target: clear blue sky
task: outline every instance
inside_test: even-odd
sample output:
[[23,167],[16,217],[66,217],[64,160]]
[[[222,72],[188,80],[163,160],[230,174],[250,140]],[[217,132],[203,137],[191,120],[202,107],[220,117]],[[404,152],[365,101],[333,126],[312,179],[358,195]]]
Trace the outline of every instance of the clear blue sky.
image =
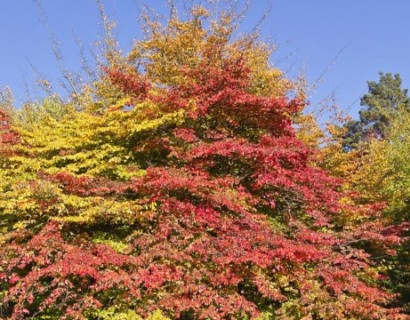
[[[272,4],[270,12],[262,27],[262,36],[273,41],[279,48],[272,58],[272,63],[284,70],[293,78],[304,70],[311,85],[323,75],[315,90],[310,93],[311,108],[315,108],[329,96],[334,95],[337,103],[355,116],[359,108],[359,99],[367,90],[366,80],[378,80],[378,71],[401,73],[404,88],[410,88],[410,42],[408,34],[410,30],[410,0],[251,0],[251,7],[242,27],[242,32],[251,29],[265,10]],[[26,84],[31,88],[35,77],[32,65],[50,79],[58,78],[58,69],[47,33],[41,20],[39,11],[34,0],[0,0],[0,87],[10,86],[20,104],[27,96]],[[83,42],[92,45],[98,38],[101,28],[97,7],[94,0],[42,0],[42,5],[48,19],[49,26],[59,41],[64,63],[67,68],[77,70],[80,64],[78,45],[74,39],[78,36]],[[116,33],[124,49],[130,46],[132,39],[140,37],[139,26],[136,20],[139,6],[143,0],[105,0],[106,12],[119,23]],[[164,12],[166,0],[145,1],[160,12]],[[39,92],[30,88],[31,94],[35,96]]]

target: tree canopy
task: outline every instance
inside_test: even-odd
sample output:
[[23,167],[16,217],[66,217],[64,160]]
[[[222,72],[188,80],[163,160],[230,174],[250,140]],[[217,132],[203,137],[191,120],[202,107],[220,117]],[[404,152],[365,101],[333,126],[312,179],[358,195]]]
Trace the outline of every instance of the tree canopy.
[[[382,204],[354,202],[355,196],[343,190],[343,182],[315,163],[316,151],[297,134],[293,120],[307,104],[292,82],[269,63],[270,48],[253,36],[233,38],[234,26],[230,13],[212,21],[205,7],[194,7],[189,18],[184,21],[173,15],[165,24],[147,19],[146,39],[136,42],[127,56],[111,50],[97,81],[84,87],[82,92],[66,102],[53,95],[37,104],[29,104],[20,110],[1,111],[0,180],[0,277],[1,317],[11,319],[138,319],[142,318],[206,319],[401,319],[400,309],[388,305],[395,296],[380,285],[384,273],[379,273],[366,248],[392,254],[391,247],[400,243],[397,227],[388,227],[380,218]],[[346,216],[356,217],[350,225],[340,218]]]
[[391,73],[379,73],[380,78],[379,82],[371,81],[368,82],[368,92],[360,99],[360,104],[366,108],[359,110],[360,120],[350,120],[346,125],[347,130],[344,143],[345,147],[350,149],[356,146],[357,144],[370,136],[385,138],[391,121],[399,115],[401,110],[410,111],[410,99],[407,94],[408,90],[401,87],[402,81],[399,74],[392,75]]

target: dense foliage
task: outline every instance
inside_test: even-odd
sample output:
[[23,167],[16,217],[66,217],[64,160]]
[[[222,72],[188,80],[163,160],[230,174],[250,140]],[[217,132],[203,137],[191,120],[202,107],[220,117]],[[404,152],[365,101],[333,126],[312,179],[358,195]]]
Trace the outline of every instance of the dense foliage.
[[[409,198],[410,188],[410,113],[407,109],[401,109],[395,116],[390,118],[389,124],[385,129],[384,138],[371,138],[361,144],[354,152],[350,152],[356,156],[356,161],[350,161],[353,169],[346,177],[351,187],[361,193],[361,201],[369,203],[377,201],[385,203],[384,218],[395,224],[401,223],[407,226],[410,222],[410,203]],[[383,261],[392,277],[390,285],[396,290],[402,294],[399,298],[400,304],[405,304],[407,312],[409,312],[410,292],[410,274],[409,270],[410,264],[410,245],[408,239],[399,249],[397,256],[392,260],[382,256]]]
[[380,286],[386,274],[378,271],[372,259],[372,251],[393,254],[390,247],[400,243],[399,227],[387,227],[380,218],[382,203],[359,202],[357,195],[345,190],[343,182],[315,163],[317,154],[295,131],[293,122],[307,103],[280,71],[269,65],[270,49],[251,36],[232,40],[233,24],[229,15],[210,22],[205,8],[197,7],[186,22],[173,17],[164,25],[149,21],[145,40],[136,42],[127,57],[111,52],[97,82],[84,88],[83,94],[65,103],[53,95],[38,104],[29,104],[20,110],[1,113],[0,186],[0,281],[0,317],[11,319],[136,319],[140,317],[183,319],[244,319],[260,317],[270,319],[400,319],[400,310],[389,305],[394,296]]
[[[409,185],[410,125],[410,112],[408,108],[407,90],[401,88],[400,75],[395,75],[394,87],[391,83],[392,79],[390,74],[381,75],[381,81],[377,85],[373,82],[369,82],[369,93],[362,98],[373,102],[373,113],[380,116],[374,118],[373,126],[361,127],[369,130],[353,144],[349,144],[354,136],[350,130],[349,123],[363,123],[362,119],[358,121],[351,121],[342,127],[330,126],[332,141],[320,149],[320,154],[315,163],[327,169],[335,176],[341,177],[344,181],[343,188],[358,193],[353,202],[365,204],[378,203],[384,203],[383,215],[379,218],[400,227],[407,239],[399,246],[397,255],[389,257],[378,251],[373,251],[372,260],[377,262],[379,270],[383,270],[390,276],[385,280],[389,287],[399,293],[394,304],[403,307],[406,313],[410,313],[410,279],[409,275],[410,259],[410,244],[408,240],[410,220],[409,211]],[[349,214],[347,222],[351,223],[358,219]],[[361,115],[369,111],[367,107],[360,111]],[[319,139],[325,137],[319,128]],[[392,101],[400,101],[393,108]],[[382,128],[378,134],[376,128]],[[309,137],[316,136],[310,133]],[[393,86],[396,90],[391,90]]]

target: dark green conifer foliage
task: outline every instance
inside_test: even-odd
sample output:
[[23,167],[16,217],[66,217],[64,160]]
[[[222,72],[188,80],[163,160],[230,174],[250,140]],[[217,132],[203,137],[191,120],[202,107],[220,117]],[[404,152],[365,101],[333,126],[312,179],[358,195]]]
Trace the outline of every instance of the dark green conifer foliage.
[[380,77],[379,82],[371,81],[368,82],[368,92],[361,98],[360,103],[364,108],[359,111],[360,119],[350,121],[346,124],[347,130],[344,139],[344,147],[348,150],[355,148],[358,143],[369,137],[385,138],[388,127],[391,122],[399,113],[402,109],[410,111],[410,99],[407,94],[408,90],[402,88],[402,80],[399,74],[384,73],[380,72]]

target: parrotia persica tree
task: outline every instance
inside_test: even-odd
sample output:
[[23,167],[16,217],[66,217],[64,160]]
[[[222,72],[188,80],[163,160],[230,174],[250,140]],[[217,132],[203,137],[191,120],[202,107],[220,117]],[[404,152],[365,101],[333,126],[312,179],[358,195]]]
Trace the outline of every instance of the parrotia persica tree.
[[[354,206],[344,203],[339,181],[311,164],[313,151],[295,135],[291,118],[303,109],[305,101],[292,94],[292,83],[268,64],[270,49],[250,35],[236,40],[231,38],[234,27],[231,16],[225,15],[213,22],[204,8],[196,7],[188,20],[183,21],[174,16],[164,25],[148,20],[146,38],[136,42],[128,55],[123,57],[111,53],[98,82],[84,89],[83,96],[65,104],[53,96],[36,105],[28,105],[13,116],[13,127],[5,112],[1,112],[0,203],[1,228],[0,271],[1,317],[12,319],[136,319],[150,315],[154,318],[165,316],[174,319],[244,319],[260,317],[281,319],[400,319],[399,310],[386,308],[392,295],[378,287],[379,276],[361,245],[369,243],[380,251],[399,241],[393,229],[376,222],[377,206]],[[354,228],[334,223],[340,216],[358,214],[362,225]]]

